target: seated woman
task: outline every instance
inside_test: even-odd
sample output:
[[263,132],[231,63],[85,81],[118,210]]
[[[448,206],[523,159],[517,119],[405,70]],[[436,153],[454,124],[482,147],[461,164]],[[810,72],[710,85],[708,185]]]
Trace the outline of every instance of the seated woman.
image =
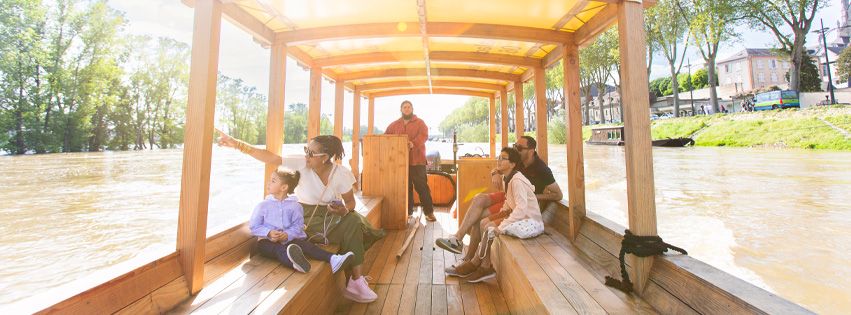
[[[356,180],[350,170],[333,162],[342,159],[344,152],[341,140],[335,136],[323,135],[311,139],[304,150],[306,162],[306,167],[300,170],[301,176],[294,193],[304,208],[305,231],[309,241],[339,244],[341,254],[350,251],[355,254],[348,260],[347,283],[343,296],[353,301],[361,303],[369,303],[377,299],[377,294],[369,288],[362,269],[365,251],[376,241],[384,236],[383,230],[373,228],[366,218],[354,211],[356,205],[352,188]],[[275,165],[282,165],[282,157],[270,151],[255,148],[242,141],[234,139],[220,131],[219,145],[236,148],[262,162]]]
[[305,258],[305,254],[311,258],[329,262],[332,273],[336,273],[345,262],[354,253],[348,252],[343,255],[333,255],[306,240],[306,235],[304,231],[303,210],[302,206],[294,196],[286,197],[293,193],[298,184],[300,173],[296,171],[294,172],[279,167],[271,176],[267,189],[269,193],[265,200],[259,203],[253,211],[249,224],[252,234],[261,238],[258,242],[257,247],[261,255],[276,259],[286,266],[292,268],[301,273],[309,272],[311,265]]
[[544,230],[543,220],[533,185],[519,170],[521,163],[520,155],[515,148],[505,147],[501,151],[500,155],[497,160],[497,169],[502,174],[505,185],[505,203],[498,213],[481,220],[480,225],[483,232],[482,240],[479,244],[473,259],[462,263],[456,267],[447,269],[447,274],[466,277],[468,282],[475,283],[494,278],[496,273],[492,267],[489,253],[492,242],[496,235],[500,233],[523,238],[530,238],[541,234]]

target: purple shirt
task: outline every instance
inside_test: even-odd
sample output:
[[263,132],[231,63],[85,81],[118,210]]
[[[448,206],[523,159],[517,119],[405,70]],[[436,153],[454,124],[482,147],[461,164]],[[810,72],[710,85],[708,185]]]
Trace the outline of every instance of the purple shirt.
[[249,222],[251,233],[256,236],[264,238],[268,238],[269,232],[273,230],[284,231],[288,236],[288,240],[306,238],[306,234],[303,229],[304,222],[303,213],[303,209],[296,196],[291,196],[283,200],[278,200],[272,195],[268,195],[267,198],[256,206]]

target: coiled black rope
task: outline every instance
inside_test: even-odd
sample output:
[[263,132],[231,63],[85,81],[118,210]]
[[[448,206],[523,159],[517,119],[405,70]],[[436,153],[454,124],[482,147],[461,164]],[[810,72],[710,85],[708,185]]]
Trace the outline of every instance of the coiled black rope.
[[633,286],[625,267],[625,254],[632,254],[639,257],[647,257],[655,255],[661,255],[669,249],[679,252],[684,255],[688,253],[683,249],[666,243],[658,236],[636,236],[627,229],[622,240],[619,256],[622,280],[618,280],[607,275],[605,285],[616,288],[626,293],[633,292]]

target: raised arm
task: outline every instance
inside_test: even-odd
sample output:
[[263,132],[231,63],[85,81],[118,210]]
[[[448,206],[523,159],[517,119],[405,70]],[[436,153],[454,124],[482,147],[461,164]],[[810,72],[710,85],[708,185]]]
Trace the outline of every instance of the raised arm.
[[216,129],[220,136],[218,140],[218,145],[237,149],[264,163],[276,165],[282,164],[282,157],[268,150],[256,148],[243,141],[233,138],[220,130]]

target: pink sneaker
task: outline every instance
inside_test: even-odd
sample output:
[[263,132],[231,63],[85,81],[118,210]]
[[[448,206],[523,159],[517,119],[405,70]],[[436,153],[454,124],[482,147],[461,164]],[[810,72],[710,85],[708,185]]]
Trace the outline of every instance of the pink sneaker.
[[364,276],[362,276],[356,280],[349,278],[347,286],[342,295],[346,298],[359,303],[371,303],[377,299],[377,294],[370,289],[366,280]]

